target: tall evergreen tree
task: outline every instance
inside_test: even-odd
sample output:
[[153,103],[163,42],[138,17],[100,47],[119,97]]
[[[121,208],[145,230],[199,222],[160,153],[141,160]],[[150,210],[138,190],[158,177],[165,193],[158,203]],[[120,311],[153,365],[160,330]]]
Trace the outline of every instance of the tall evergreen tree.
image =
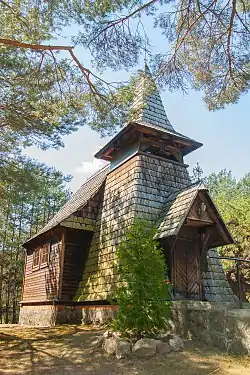
[[69,192],[66,185],[70,177],[64,177],[61,173],[54,169],[33,161],[27,158],[21,157],[4,166],[0,167],[1,184],[0,223],[0,323],[16,323],[18,316],[18,303],[21,291],[23,274],[24,252],[21,245],[27,238],[36,233],[39,229],[45,225],[48,221],[69,197]]

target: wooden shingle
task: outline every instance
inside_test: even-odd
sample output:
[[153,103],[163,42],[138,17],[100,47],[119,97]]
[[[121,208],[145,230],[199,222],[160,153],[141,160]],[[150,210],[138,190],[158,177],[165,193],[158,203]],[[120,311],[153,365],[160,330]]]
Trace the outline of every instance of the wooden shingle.
[[28,240],[24,245],[25,245],[33,239],[46,232],[52,229],[58,225],[62,222],[65,221],[64,225],[67,226],[67,222],[66,219],[70,218],[72,214],[73,214],[79,210],[82,210],[87,204],[97,193],[101,187],[105,180],[109,170],[109,166],[105,166],[105,167],[89,178],[76,192],[71,198],[45,226],[35,235]]
[[181,191],[177,191],[171,194],[168,198],[163,212],[164,212],[163,217],[160,224],[158,228],[158,232],[155,238],[162,238],[170,236],[177,235],[179,230],[182,225],[189,210],[190,209],[198,191],[202,188],[199,183],[195,185],[192,185],[185,189]]

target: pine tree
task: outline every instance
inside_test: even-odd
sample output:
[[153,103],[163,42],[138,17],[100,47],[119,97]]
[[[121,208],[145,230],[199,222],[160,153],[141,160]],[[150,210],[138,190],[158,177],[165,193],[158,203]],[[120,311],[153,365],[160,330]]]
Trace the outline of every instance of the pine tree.
[[[47,223],[53,213],[52,209],[56,211],[62,206],[69,197],[69,192],[66,185],[69,179],[56,170],[34,161],[28,158],[21,157],[2,167],[0,165],[0,175],[4,176],[2,183],[0,211],[0,323],[16,323],[18,319],[19,302],[21,292],[23,275],[24,257],[24,250],[21,244]],[[52,207],[48,202],[52,201]]]

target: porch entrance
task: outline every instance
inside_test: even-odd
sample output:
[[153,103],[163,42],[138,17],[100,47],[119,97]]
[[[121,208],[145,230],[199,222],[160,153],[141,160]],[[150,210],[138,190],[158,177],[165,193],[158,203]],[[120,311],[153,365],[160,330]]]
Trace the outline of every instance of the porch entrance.
[[201,260],[200,253],[199,244],[197,240],[184,239],[178,239],[172,251],[172,267],[171,277],[172,283],[174,287],[174,295],[175,299],[180,300],[186,299],[197,300],[203,300],[203,286],[201,272]]
[[164,250],[165,259],[168,266],[168,276],[173,286],[173,293],[176,300],[190,299],[195,300],[204,300],[205,292],[204,294],[203,272],[207,272],[207,251],[210,249],[233,243],[233,240],[209,195],[207,189],[199,184],[196,184],[180,192],[170,195],[165,216],[160,225],[158,237]]
[[185,239],[178,239],[173,247],[171,252],[166,251],[165,254],[166,260],[168,267],[168,275],[172,284],[174,289],[173,293],[176,300],[190,299],[191,300],[199,300],[199,301],[203,299],[203,285],[201,268],[201,258],[200,254],[199,241],[195,240]]

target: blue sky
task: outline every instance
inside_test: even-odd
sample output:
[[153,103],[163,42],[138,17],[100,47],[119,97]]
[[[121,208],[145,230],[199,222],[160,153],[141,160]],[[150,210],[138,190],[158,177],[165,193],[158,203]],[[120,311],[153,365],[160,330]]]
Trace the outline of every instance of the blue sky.
[[[218,172],[223,169],[230,169],[236,178],[240,178],[250,171],[250,149],[249,145],[250,135],[250,93],[243,96],[237,104],[231,105],[225,109],[214,112],[208,111],[203,101],[201,92],[190,91],[188,95],[183,95],[179,92],[171,93],[167,91],[160,93],[169,119],[175,130],[196,140],[203,143],[203,147],[187,156],[184,161],[190,165],[190,172],[198,161],[206,175],[213,172]],[[33,147],[26,150],[28,155],[55,167],[66,174],[71,174],[73,178],[70,187],[74,191],[93,173],[103,165],[101,161],[94,161],[94,155],[110,138],[101,138],[101,136],[86,126],[64,138],[65,147],[61,149],[43,151]],[[158,52],[164,50],[164,40],[160,32],[152,27],[152,23],[147,21],[146,27],[150,35],[153,47],[153,52]],[[134,69],[130,72],[107,72],[102,76],[108,80],[126,80]],[[76,48],[76,54],[85,66],[90,66],[90,56],[83,48]],[[75,29],[70,29],[70,33],[74,34]]]

